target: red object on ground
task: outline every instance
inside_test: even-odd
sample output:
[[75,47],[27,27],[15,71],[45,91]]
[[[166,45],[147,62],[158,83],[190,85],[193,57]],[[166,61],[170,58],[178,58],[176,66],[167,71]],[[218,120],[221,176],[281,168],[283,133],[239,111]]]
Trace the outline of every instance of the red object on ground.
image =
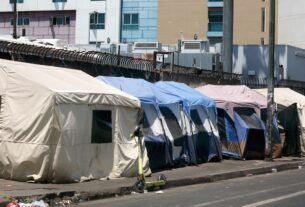
[[18,203],[14,201],[13,201],[9,203],[5,206],[8,207],[20,207]]

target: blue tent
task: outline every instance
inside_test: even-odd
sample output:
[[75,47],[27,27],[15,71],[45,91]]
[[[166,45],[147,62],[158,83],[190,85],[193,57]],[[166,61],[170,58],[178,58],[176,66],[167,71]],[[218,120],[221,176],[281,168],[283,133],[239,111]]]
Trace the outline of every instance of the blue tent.
[[222,143],[222,153],[225,155],[235,157],[241,157],[241,150],[234,122],[225,110],[220,108],[217,108],[217,114],[218,118],[217,121],[220,139]]
[[235,108],[234,113],[234,121],[240,148],[240,153],[242,157],[246,159],[253,158],[265,158],[265,127],[263,122],[254,110],[249,108]]
[[144,126],[145,144],[146,144],[151,167],[153,169],[159,169],[166,166],[185,164],[196,164],[197,162],[193,144],[187,136],[187,118],[183,115],[185,114],[182,107],[182,101],[179,97],[174,97],[162,92],[152,84],[144,80],[120,77],[103,77],[101,76],[96,78],[124,91],[139,98],[141,101],[145,116],[144,117]]
[[[206,85],[195,89],[213,99],[217,103],[218,113],[218,127],[220,134],[220,139],[222,143],[222,150],[224,155],[232,156],[238,158],[253,159],[265,157],[267,142],[265,134],[266,132],[264,123],[261,118],[264,110],[267,106],[267,101],[265,97],[245,86],[215,85]],[[273,129],[277,138],[273,141],[279,145],[281,144],[278,135],[277,125],[273,123]]]
[[169,96],[180,99],[188,117],[191,122],[190,125],[194,127],[192,127],[192,137],[196,153],[197,161],[200,162],[207,162],[213,159],[222,159],[221,146],[218,133],[216,115],[216,106],[215,102],[211,99],[201,94],[195,90],[183,83],[158,81],[155,85],[158,89]]
[[160,111],[158,107],[158,102],[153,88],[155,87],[150,83],[142,79],[136,79],[120,77],[112,77],[100,76],[96,78],[102,81],[136,97],[140,99],[141,103],[144,113],[144,119],[143,128],[145,145],[147,150],[151,169],[155,170],[171,166],[173,165],[172,148],[169,140],[164,131],[162,122],[160,120]]

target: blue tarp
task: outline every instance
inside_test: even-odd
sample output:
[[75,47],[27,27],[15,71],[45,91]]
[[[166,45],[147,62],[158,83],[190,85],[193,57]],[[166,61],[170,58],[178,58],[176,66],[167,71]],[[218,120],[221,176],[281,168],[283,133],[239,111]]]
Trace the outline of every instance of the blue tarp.
[[[158,115],[156,118],[160,119],[161,115],[161,112],[169,116],[166,123],[162,121],[162,128],[166,124],[173,135],[176,132],[181,131],[181,133],[176,133],[175,139],[172,144],[169,144],[170,140],[166,133],[157,136],[145,135],[145,142],[148,152],[151,168],[156,169],[163,167],[172,165],[173,163],[180,164],[182,159],[188,164],[196,164],[194,153],[186,136],[187,135],[182,134],[183,129],[176,129],[178,127],[175,114],[172,109],[181,110],[179,107],[181,102],[180,98],[171,96],[161,91],[152,84],[142,79],[136,79],[120,77],[106,77],[100,76],[96,78],[119,89],[139,98],[141,102],[144,113],[151,113],[151,111],[147,110],[146,111],[147,105],[153,105],[155,110]],[[177,149],[181,149],[181,151],[174,155],[173,148]],[[165,129],[163,129],[164,133]],[[163,140],[163,142],[159,141]]]
[[142,79],[137,79],[121,77],[116,77],[98,76],[97,79],[102,81],[119,89],[140,99],[141,102],[144,103],[156,105],[157,103],[157,99],[155,95],[154,88],[153,84],[149,82]]
[[[145,113],[155,113],[156,115],[155,119],[159,119],[160,113],[158,106],[153,84],[150,83],[142,79],[136,79],[120,77],[112,77],[100,76],[96,78],[102,81],[119,89],[138,98],[141,102],[142,107],[144,111],[144,127],[150,128],[148,121],[147,122]],[[173,161],[171,145],[169,140],[165,133],[153,135],[149,134],[144,134],[144,139],[149,158],[150,168],[154,170],[160,169],[165,167],[169,167],[173,165]]]
[[218,126],[220,137],[222,144],[222,153],[225,155],[235,157],[241,157],[241,150],[237,134],[235,128],[234,122],[228,114],[224,109],[217,108],[218,122]]
[[[185,84],[170,81],[160,81],[154,84],[160,91],[168,96],[173,100],[178,99],[182,102],[183,107],[187,114],[189,118],[196,126],[199,132],[195,133],[193,132],[191,136],[193,141],[196,152],[197,160],[203,162],[207,162],[214,158],[222,159],[221,146],[219,139],[219,137],[215,134],[219,134],[214,130],[217,130],[216,117],[216,105],[214,101],[198,92]],[[208,126],[205,126],[205,121],[208,121]],[[214,122],[216,123],[212,123],[213,118],[211,117],[215,117]],[[168,98],[163,101],[168,101]]]
[[[170,81],[159,81],[154,84],[155,86],[159,88],[161,92],[168,95],[166,98],[171,97],[172,100],[178,100],[183,102],[184,106],[189,106],[200,105],[206,107],[211,107],[215,109],[216,109],[216,105],[214,101],[211,99],[205,96],[183,83],[181,83]],[[163,100],[166,101],[168,100]]]

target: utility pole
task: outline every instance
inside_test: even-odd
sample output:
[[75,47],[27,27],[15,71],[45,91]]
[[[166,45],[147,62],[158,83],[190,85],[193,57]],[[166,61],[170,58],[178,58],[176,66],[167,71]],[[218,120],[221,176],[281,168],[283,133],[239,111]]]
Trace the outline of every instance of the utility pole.
[[224,0],[224,7],[223,26],[223,72],[232,73],[232,69],[233,65],[232,63],[233,43],[233,24],[234,18],[233,20],[234,14],[234,0]]
[[17,0],[13,0],[13,5],[14,3],[13,7],[14,9],[13,14],[13,38],[16,39],[17,39]]
[[269,30],[269,67],[268,84],[267,105],[267,139],[269,142],[269,152],[270,160],[272,160],[273,144],[273,140],[274,134],[272,129],[272,125],[274,114],[274,57],[275,37],[275,0],[270,0],[270,9]]

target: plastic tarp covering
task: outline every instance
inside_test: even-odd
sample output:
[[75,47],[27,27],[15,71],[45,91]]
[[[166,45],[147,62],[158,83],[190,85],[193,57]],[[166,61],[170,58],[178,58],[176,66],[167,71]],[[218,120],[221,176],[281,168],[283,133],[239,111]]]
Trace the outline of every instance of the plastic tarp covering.
[[222,145],[222,152],[224,155],[236,157],[240,157],[243,155],[242,154],[239,142],[235,128],[234,122],[225,110],[219,108],[217,109],[218,121],[218,127],[221,141]]
[[[300,134],[299,139],[301,152],[301,156],[305,156],[305,96],[292,90],[288,88],[275,88],[274,91],[274,101],[278,104],[278,108],[285,108],[290,106],[295,103],[297,105],[298,117],[300,125],[298,126],[299,128]],[[257,89],[256,91],[267,97],[267,89]]]
[[264,125],[262,121],[258,116],[253,109],[245,108],[235,108],[234,113],[234,118],[235,126],[242,155],[242,157],[247,159],[264,158],[265,156],[265,132]]
[[[240,140],[241,138],[246,139],[249,132],[245,129],[249,128],[248,124],[236,113],[235,109],[240,108],[244,108],[253,109],[258,119],[260,120],[261,110],[267,108],[267,99],[263,96],[255,91],[245,86],[206,85],[201,87],[196,88],[199,92],[211,98],[216,102],[217,108],[222,109],[217,112],[219,112],[218,119],[218,126],[221,130],[221,138],[223,153],[230,156],[239,157],[243,157],[245,145],[245,140]],[[264,143],[265,150],[267,150],[267,141],[261,142],[260,141],[261,138],[265,139],[265,128],[264,124],[262,122],[263,131],[264,133],[257,133],[261,136],[257,140],[260,144]],[[254,133],[252,129],[250,134]],[[276,126],[275,124],[275,129],[278,130]],[[240,134],[243,133],[243,136]],[[276,139],[279,140],[279,137]]]
[[190,121],[190,125],[192,130],[193,135],[192,139],[196,150],[197,160],[199,162],[207,162],[213,159],[222,159],[221,146],[217,127],[216,114],[216,106],[215,102],[211,99],[201,94],[195,90],[185,84],[181,83],[164,81],[160,81],[155,83],[156,87],[157,87],[165,93],[180,99],[182,101],[184,110],[187,114]]
[[243,85],[237,85],[239,86],[233,85],[206,85],[195,89],[208,97],[212,98],[216,103],[217,107],[220,108],[225,109],[233,120],[234,114],[234,108],[238,107],[253,108],[260,117],[260,112],[262,108],[267,108],[267,99],[263,96],[255,91]]
[[[130,138],[130,134],[134,131],[139,122],[140,108],[140,102],[136,97],[129,95],[106,84],[102,84],[95,79],[78,70],[66,69],[10,61],[0,60],[0,95],[1,99],[0,124],[0,178],[22,181],[29,181],[63,183],[80,181],[84,179],[114,178],[136,176],[138,171],[137,163],[138,149],[135,139]],[[107,134],[108,138],[92,136],[98,134],[101,130],[111,130]],[[145,172],[149,174],[148,157],[144,151],[144,160]],[[107,120],[103,120],[103,117],[94,118],[95,115],[107,113]],[[101,119],[104,123],[102,128],[97,123],[101,123]]]
[[151,170],[156,170],[173,165],[172,147],[164,129],[161,117],[161,113],[158,106],[158,102],[154,90],[154,85],[142,79],[138,79],[119,77],[112,77],[100,76],[96,78],[102,81],[115,87],[125,92],[135,96],[140,99],[142,108],[144,112],[144,116],[143,131],[145,143],[146,148],[147,148],[150,166]]
[[285,132],[285,135],[283,151],[283,155],[289,156],[293,155],[296,156],[301,155],[300,142],[300,133],[301,133],[300,129],[300,125],[298,115],[297,103],[291,105],[279,112],[278,118],[280,123],[283,127]]
[[[154,85],[146,81],[141,79],[137,79],[110,77],[100,77],[99,79],[107,81],[113,85],[117,85],[116,87],[124,90],[125,87],[127,91],[138,97],[145,103],[152,103],[156,106],[156,110],[161,113],[159,113],[161,122],[166,136],[170,141],[171,145],[172,157],[174,164],[178,165],[193,164],[197,164],[196,156],[196,152],[194,147],[192,129],[193,126],[190,125],[190,121],[185,110],[183,110],[182,101],[181,99],[177,97],[167,93],[161,90]],[[139,91],[143,91],[140,95],[136,95]],[[148,93],[150,95],[144,95]]]

